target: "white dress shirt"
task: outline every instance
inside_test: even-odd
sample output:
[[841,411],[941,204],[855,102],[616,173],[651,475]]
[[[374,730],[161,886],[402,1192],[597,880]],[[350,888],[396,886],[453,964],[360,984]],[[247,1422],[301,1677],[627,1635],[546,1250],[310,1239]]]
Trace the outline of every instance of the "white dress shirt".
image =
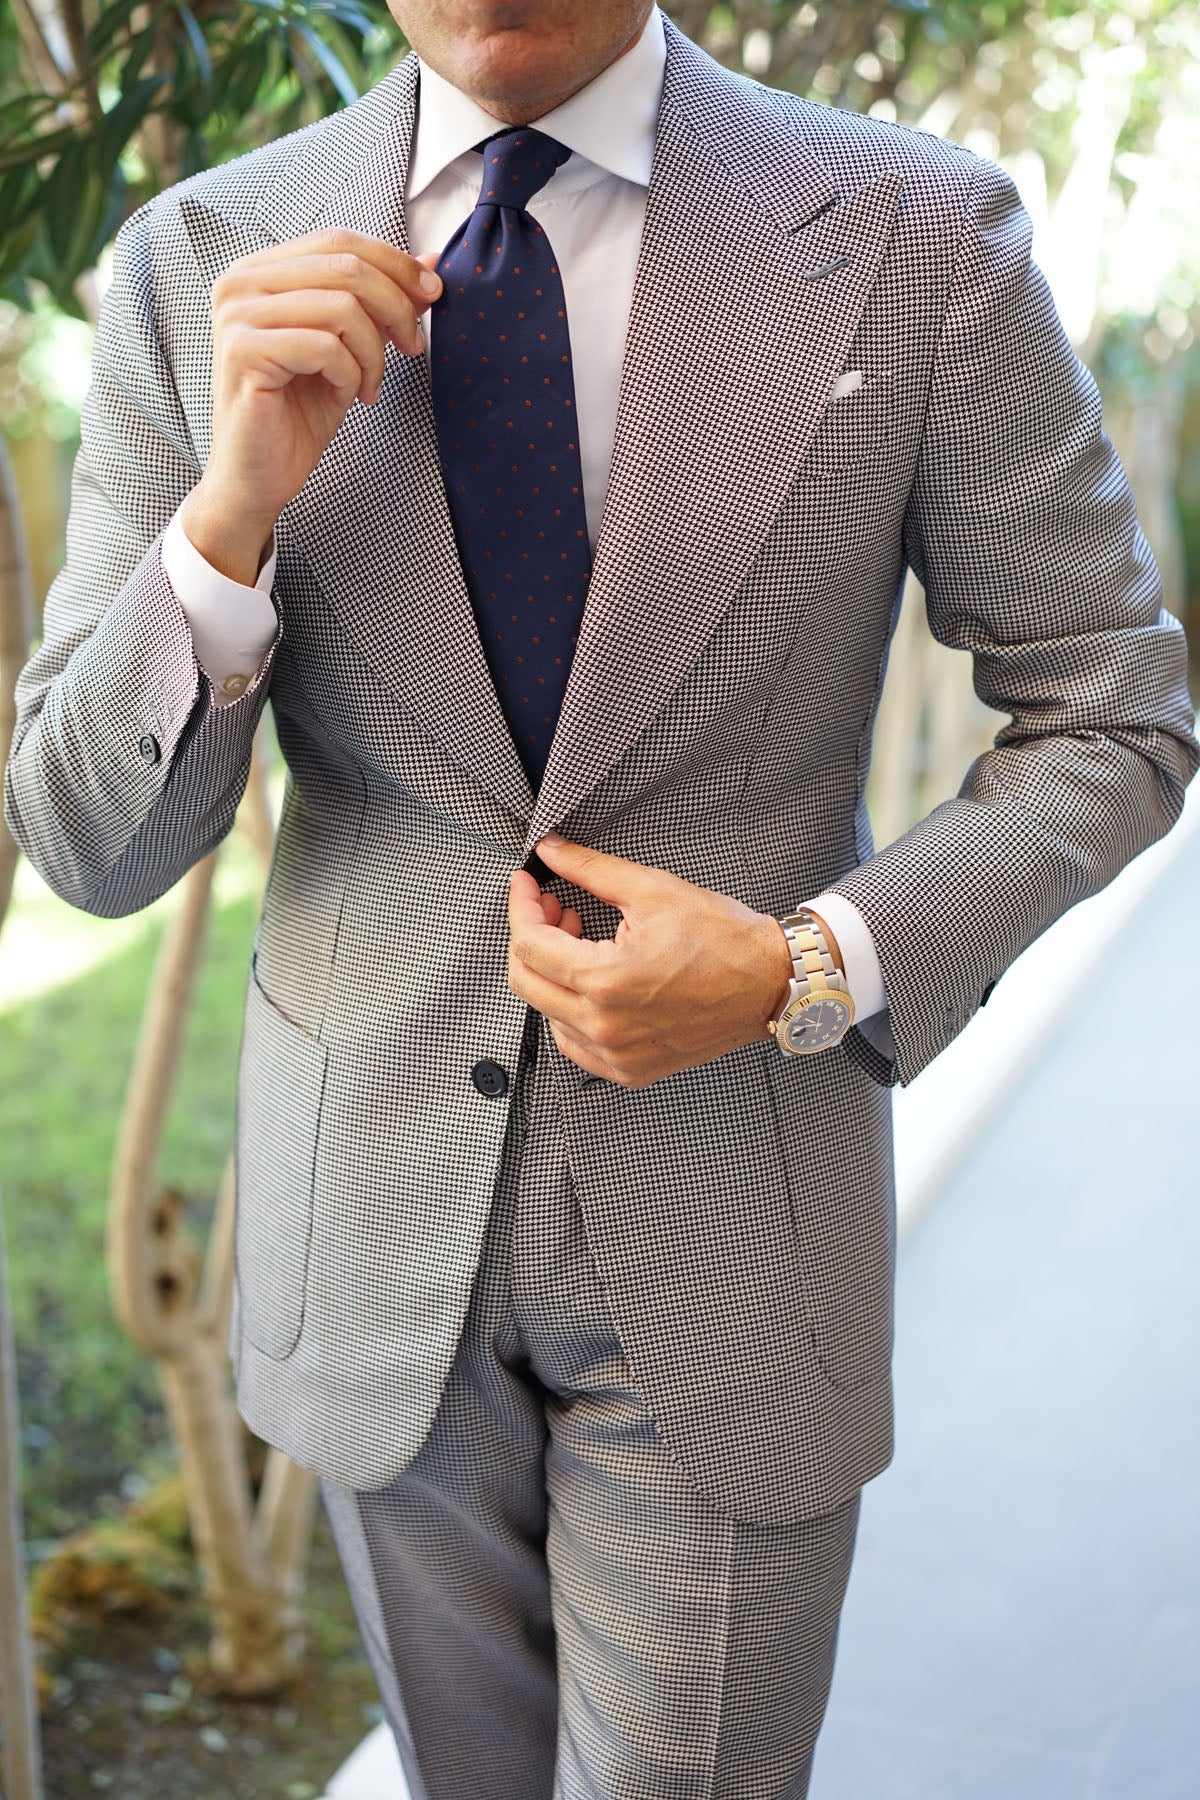
[[[666,52],[662,16],[655,8],[630,51],[569,100],[532,123],[573,152],[527,206],[551,240],[563,281],[571,339],[585,505],[590,538],[595,549],[609,480],[622,359],[652,163]],[[250,686],[277,630],[270,595],[276,563],[274,545],[252,589],[216,572],[191,545],[176,514],[163,537],[163,564],[190,624],[197,660],[211,681],[216,705],[236,703]],[[440,251],[477,203],[482,171],[474,146],[505,126],[422,62],[416,125],[405,192],[405,210],[412,255]],[[882,1011],[887,1002],[873,940],[858,910],[840,895],[823,895],[811,902],[838,938],[847,982],[860,1019]],[[429,313],[423,319],[428,356]]]

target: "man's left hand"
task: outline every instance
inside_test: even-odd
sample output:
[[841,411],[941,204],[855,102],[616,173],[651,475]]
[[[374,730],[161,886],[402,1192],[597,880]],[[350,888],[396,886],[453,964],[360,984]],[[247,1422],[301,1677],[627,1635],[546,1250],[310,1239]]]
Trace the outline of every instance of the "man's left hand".
[[690,884],[666,872],[588,849],[551,834],[537,845],[538,856],[553,873],[620,910],[623,918],[612,940],[596,943],[583,938],[579,914],[541,891],[531,874],[517,870],[511,878],[509,980],[511,990],[548,1019],[559,1048],[585,1071],[637,1089],[768,1035],[767,1023],[781,1008],[792,970],[787,943],[777,921],[729,897]]

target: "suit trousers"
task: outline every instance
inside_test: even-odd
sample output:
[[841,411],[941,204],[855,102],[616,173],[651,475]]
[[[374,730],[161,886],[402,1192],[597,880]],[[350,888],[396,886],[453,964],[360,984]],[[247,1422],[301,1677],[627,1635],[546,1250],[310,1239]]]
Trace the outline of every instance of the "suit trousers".
[[386,1487],[360,1492],[324,1481],[323,1494],[362,1633],[415,1800],[800,1800],[808,1791],[812,1754],[831,1682],[837,1629],[858,1523],[859,1495],[831,1515],[780,1528],[737,1521],[698,1491],[664,1445],[630,1375],[588,1247],[568,1166],[549,1056],[537,1054],[539,1020],[530,1015],[490,1217],[468,1314],[437,1414],[416,1459]]

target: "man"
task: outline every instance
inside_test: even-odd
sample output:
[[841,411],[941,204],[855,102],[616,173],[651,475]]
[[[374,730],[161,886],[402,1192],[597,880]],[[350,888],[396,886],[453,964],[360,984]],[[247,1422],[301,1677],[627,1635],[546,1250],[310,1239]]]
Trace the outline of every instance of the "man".
[[[1174,821],[1195,762],[1181,632],[1169,616],[1090,382],[1063,340],[1006,178],[954,146],[762,90],[719,69],[641,0],[391,0],[416,54],[348,111],[161,197],[124,228],[87,407],[67,567],[47,605],[45,643],[25,674],[7,792],[13,831],[58,892],[100,914],[132,911],[163,891],[229,829],[268,691],[291,776],[249,984],[241,1077],[235,1353],[240,1406],[255,1429],[319,1472],[358,1612],[414,1793],[438,1800],[803,1796],[827,1693],[862,1484],[889,1461],[893,1217],[887,1084],[913,1078],[959,1031],[1021,948]],[[950,803],[876,855],[862,805],[872,723],[906,564],[922,577],[935,633],[974,654],[978,690],[1013,719]]]

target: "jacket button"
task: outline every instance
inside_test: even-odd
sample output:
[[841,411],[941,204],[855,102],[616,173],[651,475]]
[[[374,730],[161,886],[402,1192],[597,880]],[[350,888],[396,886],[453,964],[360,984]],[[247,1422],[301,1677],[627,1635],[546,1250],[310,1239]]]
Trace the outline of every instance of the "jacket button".
[[155,764],[160,760],[161,752],[158,740],[154,736],[146,735],[140,739],[138,747],[140,756],[149,764]]
[[508,1086],[508,1077],[503,1067],[494,1061],[482,1060],[472,1067],[471,1079],[478,1092],[488,1098],[500,1098],[506,1093]]

